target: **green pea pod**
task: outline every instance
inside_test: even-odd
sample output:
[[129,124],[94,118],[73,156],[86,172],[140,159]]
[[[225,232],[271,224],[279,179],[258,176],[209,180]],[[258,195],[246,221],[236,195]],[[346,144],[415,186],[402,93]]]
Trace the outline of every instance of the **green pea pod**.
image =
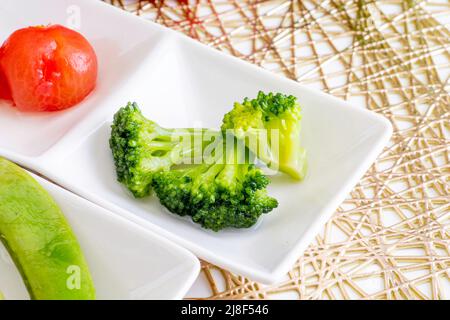
[[42,186],[28,174],[18,166],[0,157],[0,239],[8,250],[20,272],[32,299],[41,300],[82,300],[95,299],[95,291],[88,267],[76,238],[57,204]]

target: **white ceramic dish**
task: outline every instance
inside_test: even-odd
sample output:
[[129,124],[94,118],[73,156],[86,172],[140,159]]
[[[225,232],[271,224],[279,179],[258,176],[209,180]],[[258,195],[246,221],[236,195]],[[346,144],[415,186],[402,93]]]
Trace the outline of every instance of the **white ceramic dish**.
[[[159,236],[155,235],[141,227],[67,191],[41,178],[33,176],[53,197],[59,205],[75,233],[88,263],[96,289],[98,299],[182,299],[198,275],[201,268],[198,259],[188,251]],[[6,299],[30,299],[28,294],[18,271],[0,241],[0,288]]]
[[[391,135],[391,127],[388,121],[380,116],[363,109],[351,106],[343,101],[305,87],[202,45],[184,36],[138,18],[98,1],[76,1],[81,19],[80,30],[92,43],[98,53],[100,64],[99,82],[96,91],[78,107],[61,113],[41,115],[18,114],[11,108],[0,108],[0,153],[22,164],[41,172],[70,190],[182,245],[206,260],[258,281],[268,283],[276,281],[288,270],[381,151]],[[234,101],[255,96],[258,90],[279,91],[297,96],[303,108],[303,144],[308,153],[309,172],[303,183],[297,183],[285,176],[275,176],[268,191],[279,200],[279,208],[264,217],[258,227],[248,230],[228,230],[217,233],[207,232],[192,224],[165,212],[155,198],[136,201],[116,182],[112,159],[108,145],[109,127],[113,114],[130,100],[138,102],[145,115],[165,126],[180,127],[199,126],[218,127],[224,113],[230,109]],[[23,0],[3,0],[0,5],[0,39],[4,38],[15,29],[31,24],[64,23],[68,20],[66,10],[74,0],[42,0],[38,4]],[[9,13],[15,10],[22,12],[21,20]]]

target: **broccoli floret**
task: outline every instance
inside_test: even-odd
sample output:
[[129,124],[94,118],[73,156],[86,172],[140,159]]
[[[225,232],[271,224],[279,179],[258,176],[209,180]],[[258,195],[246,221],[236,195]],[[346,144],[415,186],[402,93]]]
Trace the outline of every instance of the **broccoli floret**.
[[[226,158],[213,158],[205,159],[203,163],[193,167],[175,168],[170,171],[160,172],[154,176],[152,186],[161,203],[170,211],[181,216],[190,216],[193,221],[208,229],[215,231],[230,227],[237,228],[248,228],[255,224],[260,216],[271,211],[278,206],[277,200],[267,195],[266,188],[270,180],[263,174],[262,170],[258,168],[248,160],[238,161],[236,144],[230,147],[224,143],[219,146],[224,148],[227,154]],[[231,161],[223,159],[234,159]]]
[[265,163],[271,168],[277,170],[284,172],[297,179],[303,179],[306,172],[306,161],[305,150],[300,147],[301,111],[300,107],[295,96],[278,93],[270,93],[266,94],[260,91],[256,99],[250,100],[246,97],[242,103],[235,103],[233,109],[223,117],[222,131],[230,131],[238,138],[245,141],[246,145]]
[[[174,165],[179,163],[188,158],[193,158],[202,153],[204,146],[203,137],[206,131],[205,129],[166,129],[161,127],[156,123],[144,117],[136,103],[129,103],[126,107],[122,108],[115,114],[111,132],[110,143],[116,169],[118,181],[122,183],[138,198],[150,195],[152,178],[156,172],[169,170]],[[211,136],[215,134],[210,132]]]
[[[110,145],[116,167],[117,177],[136,197],[146,196],[153,189],[162,204],[172,212],[182,216],[190,216],[192,220],[206,228],[216,231],[229,227],[247,228],[255,224],[261,215],[269,212],[279,205],[277,200],[268,196],[266,188],[270,180],[253,163],[247,148],[235,138],[231,137],[233,144],[229,144],[230,139],[220,131],[214,131],[206,129],[167,129],[144,117],[135,103],[131,103],[119,110],[114,117],[110,141]],[[178,166],[186,163],[185,159],[195,160],[198,155],[202,156],[198,165]],[[208,149],[211,153],[206,156]]]

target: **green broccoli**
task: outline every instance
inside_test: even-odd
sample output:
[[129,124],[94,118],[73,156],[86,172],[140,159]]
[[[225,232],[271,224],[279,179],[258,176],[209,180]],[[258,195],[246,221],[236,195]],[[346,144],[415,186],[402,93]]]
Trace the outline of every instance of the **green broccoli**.
[[[261,215],[269,212],[278,206],[277,200],[267,195],[266,188],[270,180],[253,163],[249,150],[233,136],[227,136],[223,132],[206,129],[167,129],[144,117],[135,103],[129,103],[126,107],[122,108],[115,114],[111,133],[110,144],[116,168],[118,180],[122,183],[137,197],[145,197],[153,189],[162,204],[170,211],[182,216],[190,216],[193,221],[206,228],[216,231],[229,227],[247,228],[255,224]],[[190,160],[187,166],[186,159]]]
[[208,133],[211,137],[220,133],[202,129],[166,129],[161,127],[156,123],[143,116],[136,103],[130,103],[125,107],[121,108],[114,116],[110,140],[110,145],[115,163],[118,181],[122,183],[138,198],[149,195],[153,176],[156,172],[169,170],[173,166],[189,158],[193,159],[201,155],[205,146],[204,136]]
[[230,130],[238,139],[244,140],[249,149],[256,154],[258,158],[268,165],[270,168],[282,171],[297,179],[303,179],[306,172],[306,161],[305,150],[300,147],[300,132],[301,126],[300,122],[301,118],[300,109],[295,96],[278,93],[275,94],[271,93],[266,94],[260,91],[256,99],[250,100],[246,97],[242,103],[235,103],[233,109],[223,117],[222,131],[226,131]]
[[[248,228],[255,224],[260,216],[271,211],[278,206],[277,200],[267,195],[266,187],[270,180],[263,174],[262,170],[258,168],[248,160],[238,161],[238,148],[236,142],[231,145],[223,143],[218,145],[217,150],[221,148],[226,154],[225,158],[214,156],[206,157],[201,165],[173,169],[158,173],[153,177],[152,186],[161,203],[170,211],[181,216],[190,216],[193,221],[208,229],[215,231],[230,227],[239,228]],[[223,138],[222,142],[227,141]]]

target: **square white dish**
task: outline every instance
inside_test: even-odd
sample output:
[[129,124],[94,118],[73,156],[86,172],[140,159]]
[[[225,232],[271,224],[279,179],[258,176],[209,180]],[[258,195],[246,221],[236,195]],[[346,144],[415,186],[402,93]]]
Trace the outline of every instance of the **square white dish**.
[[[157,232],[193,251],[199,257],[235,272],[265,283],[275,282],[285,274],[375,159],[389,139],[392,130],[389,122],[381,116],[308,88],[202,45],[184,36],[150,22],[145,21],[98,1],[77,1],[81,19],[80,31],[90,40],[98,54],[100,69],[98,88],[82,104],[70,110],[54,114],[34,115],[16,113],[12,108],[0,106],[0,154],[42,173],[68,189],[146,228]],[[129,101],[137,101],[146,116],[167,127],[189,127],[193,126],[218,127],[224,114],[231,109],[233,102],[255,96],[259,90],[289,93],[298,97],[303,110],[302,135],[303,144],[308,154],[309,171],[305,181],[298,183],[283,175],[272,177],[269,193],[279,200],[279,207],[263,218],[257,227],[247,230],[227,230],[217,233],[205,231],[193,224],[165,212],[154,197],[137,201],[117,182],[108,143],[110,122],[114,113]],[[10,14],[1,22],[0,41],[15,29],[32,24],[42,24],[48,22],[64,24],[67,20],[66,10],[74,2],[67,0],[44,0],[30,6],[30,1],[3,0],[0,5],[0,19],[6,13],[15,10],[23,11],[22,20],[17,20]]]
[[[200,264],[198,260],[193,254],[162,237],[151,232],[115,214],[33,174],[33,177],[46,189],[59,205],[73,230],[79,242],[90,269],[96,290],[97,299],[103,300],[116,299],[182,299],[199,274]],[[0,241],[0,289],[6,299],[22,300],[30,298],[18,270]]]

